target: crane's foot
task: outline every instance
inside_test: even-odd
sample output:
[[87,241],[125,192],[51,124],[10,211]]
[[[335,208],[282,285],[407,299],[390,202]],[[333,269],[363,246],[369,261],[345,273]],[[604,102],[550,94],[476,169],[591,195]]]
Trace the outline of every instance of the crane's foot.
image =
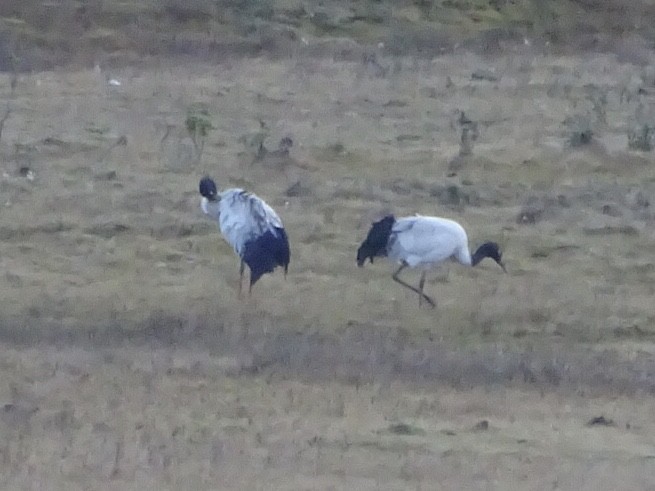
[[436,303],[433,299],[428,296],[424,294],[423,294],[419,296],[419,307],[422,307],[423,303],[424,299],[431,309],[437,308],[436,307]]

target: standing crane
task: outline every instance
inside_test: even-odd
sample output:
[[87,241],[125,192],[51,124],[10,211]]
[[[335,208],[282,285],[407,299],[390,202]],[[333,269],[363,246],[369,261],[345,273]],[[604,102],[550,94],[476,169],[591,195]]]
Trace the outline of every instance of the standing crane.
[[265,201],[253,194],[238,188],[228,189],[219,193],[215,183],[210,177],[203,177],[199,183],[199,191],[202,197],[201,202],[202,211],[217,221],[222,235],[241,259],[240,268],[239,296],[241,296],[245,264],[250,268],[250,278],[249,293],[252,293],[252,287],[265,273],[272,273],[278,265],[284,268],[284,277],[286,277],[290,260],[290,250],[288,237],[279,216]]
[[[475,266],[486,257],[491,258],[506,272],[498,244],[494,242],[484,242],[471,256],[466,232],[460,224],[450,219],[420,215],[395,219],[394,215],[389,215],[372,225],[366,238],[357,251],[357,265],[362,268],[368,258],[372,264],[374,257],[386,257],[401,265],[391,277],[397,282],[415,292],[419,295],[419,307],[425,299],[433,309],[436,305],[435,301],[423,292],[425,282],[426,272],[446,260],[451,258],[464,265]],[[399,275],[406,267],[423,269],[417,288],[400,279]]]

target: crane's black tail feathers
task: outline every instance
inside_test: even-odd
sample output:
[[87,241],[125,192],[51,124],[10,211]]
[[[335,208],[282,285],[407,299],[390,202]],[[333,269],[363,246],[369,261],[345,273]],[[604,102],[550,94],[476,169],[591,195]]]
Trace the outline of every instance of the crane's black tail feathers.
[[284,228],[275,228],[275,231],[267,231],[262,235],[246,243],[244,250],[243,259],[251,271],[250,282],[251,287],[265,274],[272,273],[277,266],[283,267],[286,274],[290,260],[290,250],[288,237]]
[[374,257],[385,257],[387,254],[387,245],[395,220],[394,215],[388,215],[379,221],[373,223],[366,238],[357,251],[357,263],[359,267],[362,267],[368,258],[372,264]]

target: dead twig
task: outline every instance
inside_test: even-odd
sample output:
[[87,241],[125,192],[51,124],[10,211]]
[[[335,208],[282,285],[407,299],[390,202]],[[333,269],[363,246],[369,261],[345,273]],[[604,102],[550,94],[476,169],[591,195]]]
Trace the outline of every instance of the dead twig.
[[120,146],[127,146],[127,136],[121,136],[114,142],[103,152],[98,160],[98,164],[103,163],[110,154],[114,149]]
[[5,113],[1,119],[0,120],[0,141],[1,141],[3,129],[4,129],[4,125],[11,113],[11,108],[8,103],[7,106]]
[[10,84],[12,98],[15,95],[15,91],[18,83],[19,71],[18,69],[19,59],[13,52],[10,56],[10,59],[12,72]]

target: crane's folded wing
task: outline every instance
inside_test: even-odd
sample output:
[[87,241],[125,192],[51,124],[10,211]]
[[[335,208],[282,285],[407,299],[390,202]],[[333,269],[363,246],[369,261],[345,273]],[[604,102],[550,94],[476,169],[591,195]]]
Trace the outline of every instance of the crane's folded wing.
[[284,228],[281,220],[274,210],[262,200],[256,196],[240,189],[233,189],[222,194],[220,204],[221,211],[219,220],[221,233],[239,256],[243,254],[245,244],[269,232],[276,236],[280,235],[280,229]]
[[462,243],[462,228],[452,226],[455,222],[427,217],[419,216],[399,219],[393,226],[388,249],[390,258],[397,260],[403,260],[411,266],[416,266],[423,263],[427,264],[442,261],[456,254]]

